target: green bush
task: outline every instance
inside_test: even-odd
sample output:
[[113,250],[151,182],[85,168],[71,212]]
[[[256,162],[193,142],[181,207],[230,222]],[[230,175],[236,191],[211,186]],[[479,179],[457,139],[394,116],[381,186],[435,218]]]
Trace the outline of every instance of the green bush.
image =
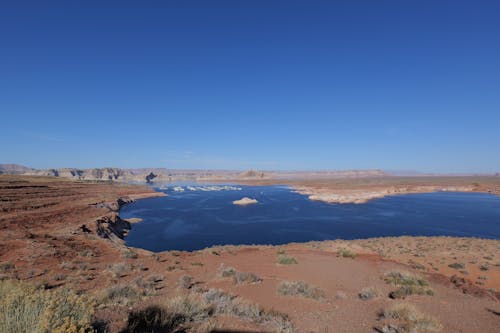
[[296,259],[294,257],[286,255],[282,254],[284,255],[279,255],[277,260],[278,264],[287,265],[292,264],[296,264],[298,263]]

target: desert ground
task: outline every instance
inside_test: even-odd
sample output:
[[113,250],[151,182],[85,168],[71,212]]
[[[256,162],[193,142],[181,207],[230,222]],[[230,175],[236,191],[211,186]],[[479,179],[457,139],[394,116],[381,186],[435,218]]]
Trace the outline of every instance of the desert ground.
[[[85,182],[52,177],[0,175],[0,312],[3,316],[0,331],[5,330],[10,309],[21,300],[40,295],[41,299],[54,300],[56,294],[73,296],[65,298],[72,308],[83,309],[76,314],[50,303],[47,307],[51,317],[60,312],[66,313],[46,324],[53,331],[145,332],[419,332],[497,332],[500,325],[500,241],[470,238],[432,237],[405,237],[296,243],[279,246],[218,246],[194,252],[171,251],[158,253],[126,247],[122,239],[135,221],[124,221],[119,216],[119,207],[133,200],[161,195],[150,187],[103,182]],[[305,193],[302,187],[331,194],[340,191],[376,191],[392,188],[405,192],[432,191],[443,187],[499,194],[500,177],[483,177],[467,178],[451,177],[447,178],[393,179],[374,178],[319,180],[258,180],[265,183],[287,183]]]

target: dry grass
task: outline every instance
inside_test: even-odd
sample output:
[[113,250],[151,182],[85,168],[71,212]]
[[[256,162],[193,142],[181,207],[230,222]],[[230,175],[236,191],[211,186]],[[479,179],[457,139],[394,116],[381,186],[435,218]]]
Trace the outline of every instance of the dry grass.
[[316,300],[321,301],[325,299],[325,293],[322,289],[315,287],[309,285],[303,281],[282,281],[278,286],[277,291],[279,295],[288,296],[296,296],[303,297]]
[[417,308],[410,304],[404,303],[399,303],[384,311],[383,318],[391,320],[396,320],[398,329],[397,332],[405,333],[436,332],[441,331],[442,326],[437,319],[429,315],[421,313]]

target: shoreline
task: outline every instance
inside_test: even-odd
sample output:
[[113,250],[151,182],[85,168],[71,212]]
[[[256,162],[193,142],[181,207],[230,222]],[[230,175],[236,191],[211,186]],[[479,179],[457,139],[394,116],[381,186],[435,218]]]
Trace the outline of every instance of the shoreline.
[[385,197],[409,194],[424,193],[449,192],[476,193],[492,193],[485,191],[476,191],[472,186],[468,187],[441,187],[437,186],[410,188],[401,188],[393,187],[376,190],[366,191],[368,190],[337,190],[304,186],[291,186],[291,189],[295,192],[307,196],[311,200],[334,204],[363,204],[376,199],[380,199]]

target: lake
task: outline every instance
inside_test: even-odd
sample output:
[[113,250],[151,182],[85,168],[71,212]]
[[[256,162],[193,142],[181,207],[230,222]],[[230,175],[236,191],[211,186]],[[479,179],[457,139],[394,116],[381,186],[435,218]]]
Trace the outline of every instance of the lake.
[[[461,236],[500,239],[500,197],[488,194],[444,192],[398,195],[370,201],[364,204],[329,204],[310,200],[305,196],[292,192],[287,186],[225,186],[192,184],[160,189],[169,196],[139,200],[122,208],[120,214],[122,218],[140,217],[144,222],[134,224],[125,241],[127,245],[157,252],[167,250],[197,250],[216,245],[241,244],[278,244],[336,239],[354,239],[375,237],[411,235],[416,236]],[[256,198],[259,203],[246,206],[237,206],[231,202],[244,197]]]

